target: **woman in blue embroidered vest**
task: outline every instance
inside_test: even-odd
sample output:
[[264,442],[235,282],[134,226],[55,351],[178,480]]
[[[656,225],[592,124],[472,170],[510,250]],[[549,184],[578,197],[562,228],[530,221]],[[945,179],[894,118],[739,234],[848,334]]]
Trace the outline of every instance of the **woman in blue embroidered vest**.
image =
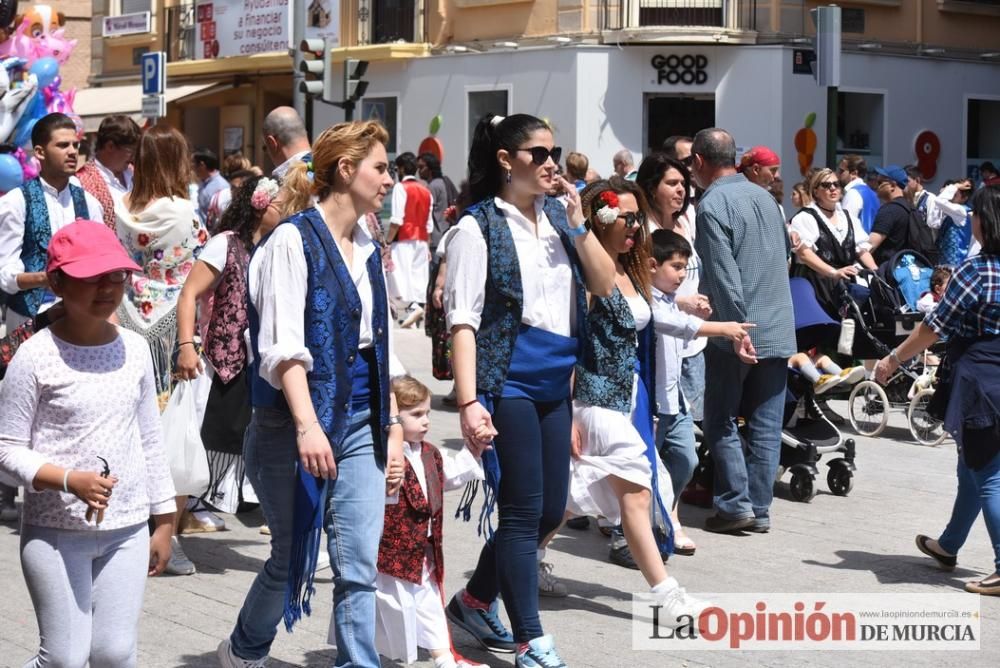
[[[477,125],[469,158],[469,184],[475,205],[462,217],[448,249],[445,308],[453,339],[453,367],[463,435],[474,455],[482,453],[487,476],[487,500],[482,521],[490,530],[489,514],[495,502],[499,512],[498,529],[489,535],[473,577],[448,605],[448,617],[489,649],[517,653],[517,666],[563,666],[551,637],[544,634],[539,620],[536,550],[541,540],[559,526],[565,507],[568,481],[571,425],[570,378],[578,356],[578,341],[586,336],[586,291],[607,296],[613,287],[613,264],[596,239],[586,232],[577,189],[554,174],[562,149],[554,147],[552,131],[542,119],[520,114],[508,117],[486,117]],[[513,626],[513,635],[502,625],[497,613],[500,592]],[[566,206],[544,194],[556,186],[566,194]]]
[[250,335],[253,353],[251,395],[253,412],[244,447],[247,471],[271,531],[271,554],[247,595],[233,633],[217,648],[221,666],[236,667],[263,666],[281,620],[289,630],[303,613],[309,614],[316,562],[324,528],[334,577],[333,612],[338,657],[335,666],[379,667],[375,643],[375,601],[376,563],[383,522],[385,496],[397,493],[403,476],[402,432],[389,385],[390,321],[380,253],[359,218],[379,209],[392,184],[385,147],[388,132],[377,122],[354,122],[329,127],[316,140],[311,161],[298,163],[284,177],[288,195],[306,209],[281,222],[257,248],[250,262],[248,287]]
[[[582,358],[576,369],[573,412],[574,427],[579,432],[579,443],[575,442],[568,512],[578,515],[605,517],[612,522],[621,524],[633,558],[655,595],[663,596],[664,612],[670,620],[682,614],[698,614],[698,605],[666,572],[660,552],[670,552],[672,530],[669,515],[673,497],[670,478],[657,453],[653,431],[655,360],[655,340],[652,327],[650,253],[641,189],[635,184],[617,176],[590,184],[581,194],[591,229],[616,265],[615,289],[609,297],[591,297],[588,316],[589,328]],[[651,510],[664,531],[658,541],[650,522]]]

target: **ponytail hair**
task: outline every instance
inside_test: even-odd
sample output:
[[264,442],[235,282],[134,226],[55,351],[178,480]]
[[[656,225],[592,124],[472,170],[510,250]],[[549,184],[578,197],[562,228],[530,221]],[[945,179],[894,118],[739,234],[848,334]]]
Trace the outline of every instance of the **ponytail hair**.
[[309,162],[296,162],[286,174],[282,182],[285,190],[283,215],[288,215],[309,208],[314,197],[321,201],[327,198],[333,191],[338,179],[337,172],[338,163],[343,158],[356,166],[369,155],[377,143],[388,144],[389,136],[385,128],[376,121],[355,121],[336,124],[323,131],[313,144],[312,157]]
[[512,153],[520,145],[527,141],[532,133],[538,130],[551,130],[550,126],[543,120],[529,114],[515,114],[507,117],[503,117],[490,114],[483,117],[475,128],[468,158],[469,185],[473,203],[494,197],[500,193],[504,179],[503,173],[497,158],[497,152],[502,149]]

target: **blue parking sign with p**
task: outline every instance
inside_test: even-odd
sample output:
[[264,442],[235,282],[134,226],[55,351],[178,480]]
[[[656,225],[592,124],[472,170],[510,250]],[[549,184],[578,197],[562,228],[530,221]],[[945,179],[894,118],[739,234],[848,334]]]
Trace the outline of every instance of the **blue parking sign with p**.
[[141,55],[141,69],[142,91],[144,95],[156,95],[163,94],[165,89],[166,75],[165,69],[166,59],[166,54],[163,52],[152,52]]

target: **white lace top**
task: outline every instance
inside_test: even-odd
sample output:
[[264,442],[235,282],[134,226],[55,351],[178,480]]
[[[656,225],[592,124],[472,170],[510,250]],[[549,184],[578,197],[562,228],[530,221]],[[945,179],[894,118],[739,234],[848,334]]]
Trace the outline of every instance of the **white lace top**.
[[[75,530],[112,530],[144,523],[150,515],[174,512],[174,489],[163,445],[151,356],[147,343],[136,333],[119,328],[119,337],[106,345],[82,347],[64,342],[46,328],[24,343],[11,362],[0,392],[0,469],[26,488],[23,519],[29,525]],[[37,491],[31,486],[40,467],[47,463],[67,468],[100,472],[104,468],[97,455],[107,459],[111,472],[118,480],[100,526],[85,521],[86,504],[73,495],[51,490]]]

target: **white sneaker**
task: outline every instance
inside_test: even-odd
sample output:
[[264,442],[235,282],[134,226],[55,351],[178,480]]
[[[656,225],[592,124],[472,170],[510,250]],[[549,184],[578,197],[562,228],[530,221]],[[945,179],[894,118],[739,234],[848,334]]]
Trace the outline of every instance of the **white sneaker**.
[[249,660],[243,659],[235,655],[232,651],[230,641],[226,639],[219,643],[217,650],[217,657],[222,668],[264,668],[267,664],[267,657],[256,660]]
[[330,559],[328,549],[327,551],[322,545],[318,553],[316,571],[326,570],[324,569],[330,568]]
[[165,569],[166,573],[172,575],[191,575],[196,572],[196,568],[192,561],[186,555],[177,536],[173,536],[171,541],[172,545],[171,556]]
[[661,607],[659,618],[665,626],[676,626],[686,623],[686,620],[678,621],[680,617],[684,616],[697,620],[701,612],[710,604],[687,594],[684,588],[678,586],[664,593],[658,601]]
[[540,596],[553,597],[566,597],[568,593],[566,586],[556,577],[552,573],[553,568],[552,564],[543,561],[538,563],[538,592]]

